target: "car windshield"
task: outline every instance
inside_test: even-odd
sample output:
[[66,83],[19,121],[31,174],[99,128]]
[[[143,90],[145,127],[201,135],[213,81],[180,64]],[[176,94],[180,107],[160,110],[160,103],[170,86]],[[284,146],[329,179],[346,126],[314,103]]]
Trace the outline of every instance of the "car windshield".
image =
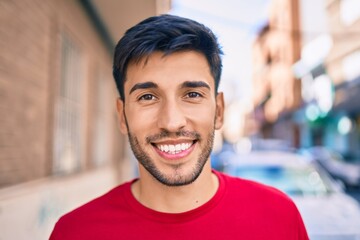
[[237,176],[248,179],[253,180],[272,186],[281,190],[289,195],[301,195],[305,196],[312,195],[323,195],[331,192],[330,186],[323,180],[318,172],[313,169],[309,168],[287,168],[280,166],[243,166],[236,169],[234,174]]

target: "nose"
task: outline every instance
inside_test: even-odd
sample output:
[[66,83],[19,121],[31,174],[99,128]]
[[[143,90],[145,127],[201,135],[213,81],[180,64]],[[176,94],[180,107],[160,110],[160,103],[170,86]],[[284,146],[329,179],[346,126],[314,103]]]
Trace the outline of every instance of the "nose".
[[170,102],[169,101],[165,102],[161,107],[158,118],[158,127],[164,130],[166,130],[170,132],[176,132],[185,127],[187,120],[186,122],[186,117],[179,103],[175,100]]

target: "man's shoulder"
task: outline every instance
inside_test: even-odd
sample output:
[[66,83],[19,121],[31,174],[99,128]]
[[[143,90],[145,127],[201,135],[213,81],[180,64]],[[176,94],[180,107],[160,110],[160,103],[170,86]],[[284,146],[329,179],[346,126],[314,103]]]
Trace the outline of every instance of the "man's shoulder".
[[230,206],[234,206],[233,211],[238,211],[242,213],[246,212],[250,215],[274,217],[274,219],[278,219],[282,221],[285,219],[292,221],[298,217],[298,210],[293,200],[283,192],[271,186],[250,180],[226,175],[227,174],[222,174],[222,176],[225,180],[226,184],[226,203]]
[[[63,235],[64,234],[72,229],[77,228],[81,233],[82,226],[86,227],[86,228],[100,221],[105,220],[112,214],[115,212],[114,209],[120,210],[122,209],[126,209],[126,203],[125,196],[127,191],[129,191],[131,182],[128,182],[115,187],[106,193],[86,203],[63,215],[58,221],[55,226],[52,237],[59,234]],[[59,239],[57,238],[54,237],[54,239]]]
[[75,215],[90,211],[92,212],[96,212],[106,207],[112,207],[114,203],[119,204],[120,204],[124,202],[124,197],[126,194],[130,189],[131,182],[128,182],[121,184],[109,190],[109,191],[102,195],[93,199],[86,203],[73,210],[67,214],[65,215]]
[[[268,234],[274,234],[278,235],[281,231],[286,236],[293,236],[297,234],[304,237],[298,239],[307,239],[306,232],[299,212],[293,200],[283,192],[271,186],[243,178],[235,177],[224,174],[219,174],[226,186],[226,192],[223,205],[225,210],[230,212],[230,215],[235,215],[237,219],[241,219],[240,224],[257,223],[254,225],[249,224],[247,230],[252,233],[256,233],[256,229],[261,228],[262,225]],[[270,237],[271,239],[275,239],[274,237]],[[294,238],[286,238],[290,240]],[[285,234],[286,231],[289,235]]]

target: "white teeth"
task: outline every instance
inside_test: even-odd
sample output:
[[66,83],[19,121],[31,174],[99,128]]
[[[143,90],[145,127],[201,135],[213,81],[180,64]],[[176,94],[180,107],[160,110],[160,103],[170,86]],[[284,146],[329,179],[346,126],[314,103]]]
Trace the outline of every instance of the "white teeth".
[[188,149],[187,148],[185,143],[182,143],[180,147],[181,149],[182,150]]
[[191,147],[192,144],[190,143],[181,143],[183,144],[170,145],[172,144],[166,145],[157,145],[157,148],[163,152],[169,153],[172,154],[176,154],[187,149]]
[[174,145],[170,145],[169,148],[170,152],[174,152],[175,150],[175,146]]

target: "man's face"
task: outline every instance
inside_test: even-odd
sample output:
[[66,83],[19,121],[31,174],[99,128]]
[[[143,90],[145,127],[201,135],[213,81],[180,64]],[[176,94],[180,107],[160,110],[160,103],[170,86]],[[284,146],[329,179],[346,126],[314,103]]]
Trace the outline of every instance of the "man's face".
[[192,183],[200,174],[204,166],[208,161],[213,144],[214,130],[222,127],[223,117],[223,97],[221,93],[215,96],[215,84],[205,57],[201,54],[193,51],[188,51],[170,54],[166,56],[159,52],[153,54],[137,64],[133,63],[128,66],[124,88],[125,102],[118,100],[118,111],[122,133],[128,134],[131,147],[140,164],[140,174],[150,174],[163,184],[170,186],[179,186]]

